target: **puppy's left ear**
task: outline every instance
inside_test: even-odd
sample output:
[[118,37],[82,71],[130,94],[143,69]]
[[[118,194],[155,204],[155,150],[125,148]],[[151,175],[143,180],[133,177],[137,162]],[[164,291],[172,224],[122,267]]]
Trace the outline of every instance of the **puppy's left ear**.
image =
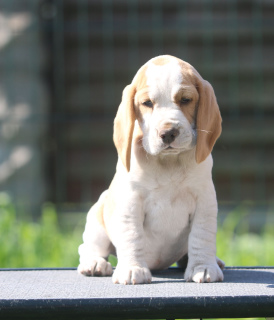
[[131,147],[133,134],[134,127],[134,123],[136,118],[134,110],[134,98],[136,90],[133,85],[129,85],[125,87],[123,92],[122,99],[121,103],[118,109],[114,122],[114,130],[113,139],[119,156],[123,164],[126,168],[129,173],[130,170]]
[[196,155],[195,155],[197,164],[203,161],[208,157],[211,152],[216,141],[220,135],[222,130],[222,120],[219,108],[214,91],[210,83],[203,79],[199,77],[198,82],[199,99],[199,103],[197,113],[196,127],[197,133]]

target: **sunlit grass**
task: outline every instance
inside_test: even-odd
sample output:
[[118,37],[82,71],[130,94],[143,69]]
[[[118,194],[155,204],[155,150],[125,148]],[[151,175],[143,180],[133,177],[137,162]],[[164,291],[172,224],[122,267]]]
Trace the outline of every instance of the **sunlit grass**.
[[[244,219],[248,216],[248,207],[243,205],[237,208],[227,216],[221,227],[218,228],[217,239],[217,256],[223,260],[224,260],[227,266],[274,266],[274,252],[273,248],[274,238],[274,226],[270,224],[266,223],[259,233],[250,232],[249,228],[248,219]],[[269,214],[274,214],[270,212]]]
[[0,268],[21,268],[44,267],[76,267],[78,264],[78,247],[81,242],[81,230],[77,229],[71,232],[61,232],[57,220],[57,215],[53,205],[47,204],[43,206],[41,219],[37,222],[17,220],[15,211],[13,206],[6,197],[0,196]]
[[[48,267],[77,267],[79,259],[78,254],[78,247],[82,240],[83,226],[65,231],[61,230],[58,221],[55,207],[51,204],[45,204],[42,209],[42,215],[40,221],[36,222],[22,220],[18,220],[16,212],[9,198],[4,194],[0,194],[0,268]],[[274,265],[273,242],[274,244],[274,226],[267,223],[260,233],[250,233],[248,225],[244,219],[248,213],[248,208],[243,205],[238,207],[227,216],[221,227],[218,228],[217,239],[217,253],[218,257],[225,261],[227,266],[251,266],[260,265],[269,266]],[[110,257],[111,264],[116,265],[116,258]]]

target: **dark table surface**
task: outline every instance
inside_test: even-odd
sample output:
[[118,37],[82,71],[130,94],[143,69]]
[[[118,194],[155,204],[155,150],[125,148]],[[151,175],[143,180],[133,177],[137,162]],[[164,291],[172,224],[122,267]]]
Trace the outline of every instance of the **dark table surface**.
[[79,275],[75,269],[0,269],[0,319],[33,319],[39,317],[39,319],[88,319],[150,319],[198,318],[267,317],[274,317],[274,268],[265,267],[255,268],[225,268],[224,273],[225,278],[223,283],[191,283],[185,282],[182,271],[176,268],[154,273],[152,283],[144,285],[114,285],[109,277],[86,277]]

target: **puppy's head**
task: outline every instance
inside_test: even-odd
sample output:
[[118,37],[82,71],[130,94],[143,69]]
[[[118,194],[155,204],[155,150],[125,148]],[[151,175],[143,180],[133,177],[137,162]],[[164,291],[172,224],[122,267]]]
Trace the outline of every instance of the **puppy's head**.
[[213,89],[209,83],[203,79],[191,65],[177,58],[170,56],[160,56],[152,59],[139,69],[131,84],[124,89],[123,96],[114,123],[114,141],[120,157],[127,170],[130,171],[131,146],[135,119],[137,119],[143,133],[142,143],[146,152],[152,155],[165,154],[178,154],[196,147],[196,162],[199,163],[205,160],[211,152],[214,145],[221,132],[221,116]]

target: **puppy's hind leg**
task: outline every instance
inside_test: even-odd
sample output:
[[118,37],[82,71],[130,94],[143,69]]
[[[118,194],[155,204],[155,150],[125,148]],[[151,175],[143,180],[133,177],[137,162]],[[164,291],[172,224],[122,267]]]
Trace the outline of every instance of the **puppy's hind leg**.
[[105,191],[100,197],[97,203],[92,207],[88,213],[87,218],[85,229],[83,236],[83,243],[79,247],[80,263],[78,267],[78,272],[84,275],[89,276],[110,276],[113,272],[111,264],[107,260],[109,254],[114,252],[114,248],[108,236],[104,227],[103,219],[103,215],[104,203],[107,196],[107,191]]

